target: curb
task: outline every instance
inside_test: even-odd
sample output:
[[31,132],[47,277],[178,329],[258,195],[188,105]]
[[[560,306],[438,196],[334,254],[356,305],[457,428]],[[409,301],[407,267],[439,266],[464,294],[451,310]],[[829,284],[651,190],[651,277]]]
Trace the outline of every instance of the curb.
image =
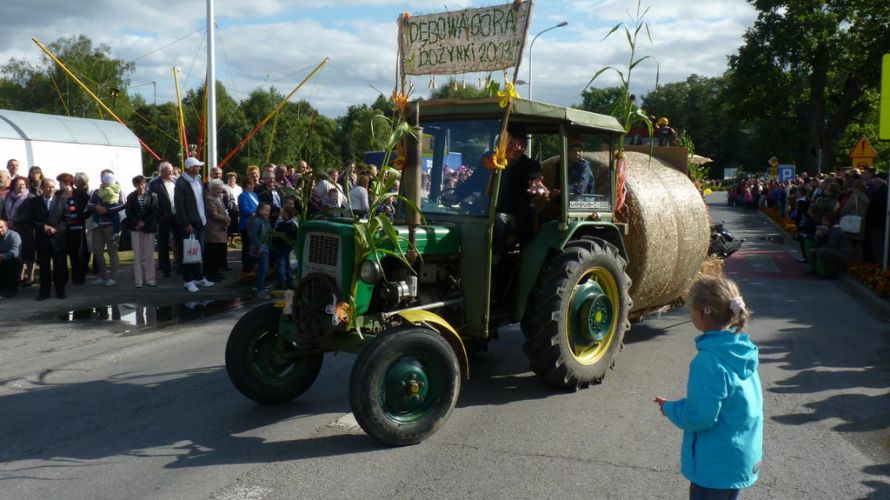
[[[850,276],[847,272],[841,274],[839,279],[835,281],[841,289],[848,293],[856,300],[873,313],[883,319],[890,319],[890,300],[883,299],[872,290]],[[774,226],[777,230],[788,238],[793,240],[792,236],[788,233],[775,221],[760,210],[757,211],[761,215]]]
[[876,315],[883,319],[890,319],[890,302],[882,298],[869,288],[859,282],[846,273],[842,273],[840,277],[836,282],[839,287],[851,295],[861,304]]

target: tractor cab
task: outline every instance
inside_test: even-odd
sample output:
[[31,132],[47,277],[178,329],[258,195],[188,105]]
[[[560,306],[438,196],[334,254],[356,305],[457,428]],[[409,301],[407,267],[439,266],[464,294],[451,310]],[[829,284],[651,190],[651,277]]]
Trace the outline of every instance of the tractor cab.
[[[530,266],[540,266],[547,253],[558,249],[570,224],[594,221],[611,222],[614,191],[614,154],[621,132],[620,125],[611,117],[531,101],[515,100],[509,123],[512,138],[518,133],[528,142],[524,153],[531,158],[540,174],[536,179],[520,179],[530,193],[520,201],[524,206],[504,202],[503,197],[510,195],[502,188],[515,180],[509,166],[500,173],[502,189],[493,190],[496,173],[491,158],[500,138],[504,111],[495,99],[424,101],[420,103],[421,142],[423,154],[420,208],[428,225],[447,224],[460,229],[460,279],[466,299],[462,321],[468,336],[487,338],[497,325],[521,320],[530,285],[536,277]],[[504,255],[493,255],[492,248],[498,213],[505,205],[514,210],[527,210],[528,216],[520,218],[521,227],[507,234]]]

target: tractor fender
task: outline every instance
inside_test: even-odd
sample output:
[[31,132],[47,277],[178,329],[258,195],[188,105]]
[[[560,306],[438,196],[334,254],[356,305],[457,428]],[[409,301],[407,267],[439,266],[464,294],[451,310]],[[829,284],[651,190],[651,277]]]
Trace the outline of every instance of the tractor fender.
[[623,240],[623,236],[619,227],[611,223],[588,221],[574,221],[569,223],[565,229],[560,229],[557,221],[551,221],[543,225],[532,241],[525,245],[522,250],[518,279],[514,321],[521,321],[525,313],[526,306],[532,290],[549,254],[561,251],[569,241],[585,236],[589,236],[603,240],[616,246],[621,256],[627,261],[627,255]]
[[396,314],[410,323],[420,324],[425,323],[433,327],[447,341],[454,351],[458,359],[460,365],[461,373],[464,379],[469,379],[469,365],[468,356],[463,343],[455,329],[444,319],[435,313],[425,310],[402,310]]

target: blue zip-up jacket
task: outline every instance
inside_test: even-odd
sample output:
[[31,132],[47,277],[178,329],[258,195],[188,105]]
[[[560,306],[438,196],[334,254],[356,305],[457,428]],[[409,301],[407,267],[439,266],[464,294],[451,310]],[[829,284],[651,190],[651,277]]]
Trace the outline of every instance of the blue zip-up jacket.
[[244,191],[238,196],[239,219],[239,231],[249,230],[250,219],[257,209],[259,201],[258,195],[253,192]]
[[720,489],[738,489],[750,486],[757,480],[762,457],[763,403],[758,367],[758,350],[746,334],[736,334],[729,330],[705,332],[695,339],[698,353],[690,364],[686,399],[664,402],[663,410],[666,417],[684,432],[681,457],[681,471],[688,480],[702,487]]

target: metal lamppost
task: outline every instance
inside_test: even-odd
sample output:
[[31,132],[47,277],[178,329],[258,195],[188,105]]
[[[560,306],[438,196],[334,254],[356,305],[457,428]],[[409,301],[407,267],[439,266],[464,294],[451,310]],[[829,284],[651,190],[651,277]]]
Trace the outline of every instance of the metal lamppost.
[[558,24],[545,29],[536,34],[533,38],[529,46],[528,54],[529,54],[528,86],[528,99],[531,100],[533,96],[533,79],[532,81],[533,69],[532,50],[535,42],[539,36],[548,31],[565,26],[569,23],[567,21],[563,21]]
[[[532,101],[533,93],[533,82],[532,78],[533,74],[533,65],[532,52],[533,46],[538,37],[548,31],[565,26],[569,23],[566,20],[555,25],[545,29],[539,32],[533,37],[528,50],[529,59],[528,80],[528,99]],[[532,149],[532,138],[530,133],[526,136],[527,142],[527,148],[529,152],[530,158],[533,154]]]

